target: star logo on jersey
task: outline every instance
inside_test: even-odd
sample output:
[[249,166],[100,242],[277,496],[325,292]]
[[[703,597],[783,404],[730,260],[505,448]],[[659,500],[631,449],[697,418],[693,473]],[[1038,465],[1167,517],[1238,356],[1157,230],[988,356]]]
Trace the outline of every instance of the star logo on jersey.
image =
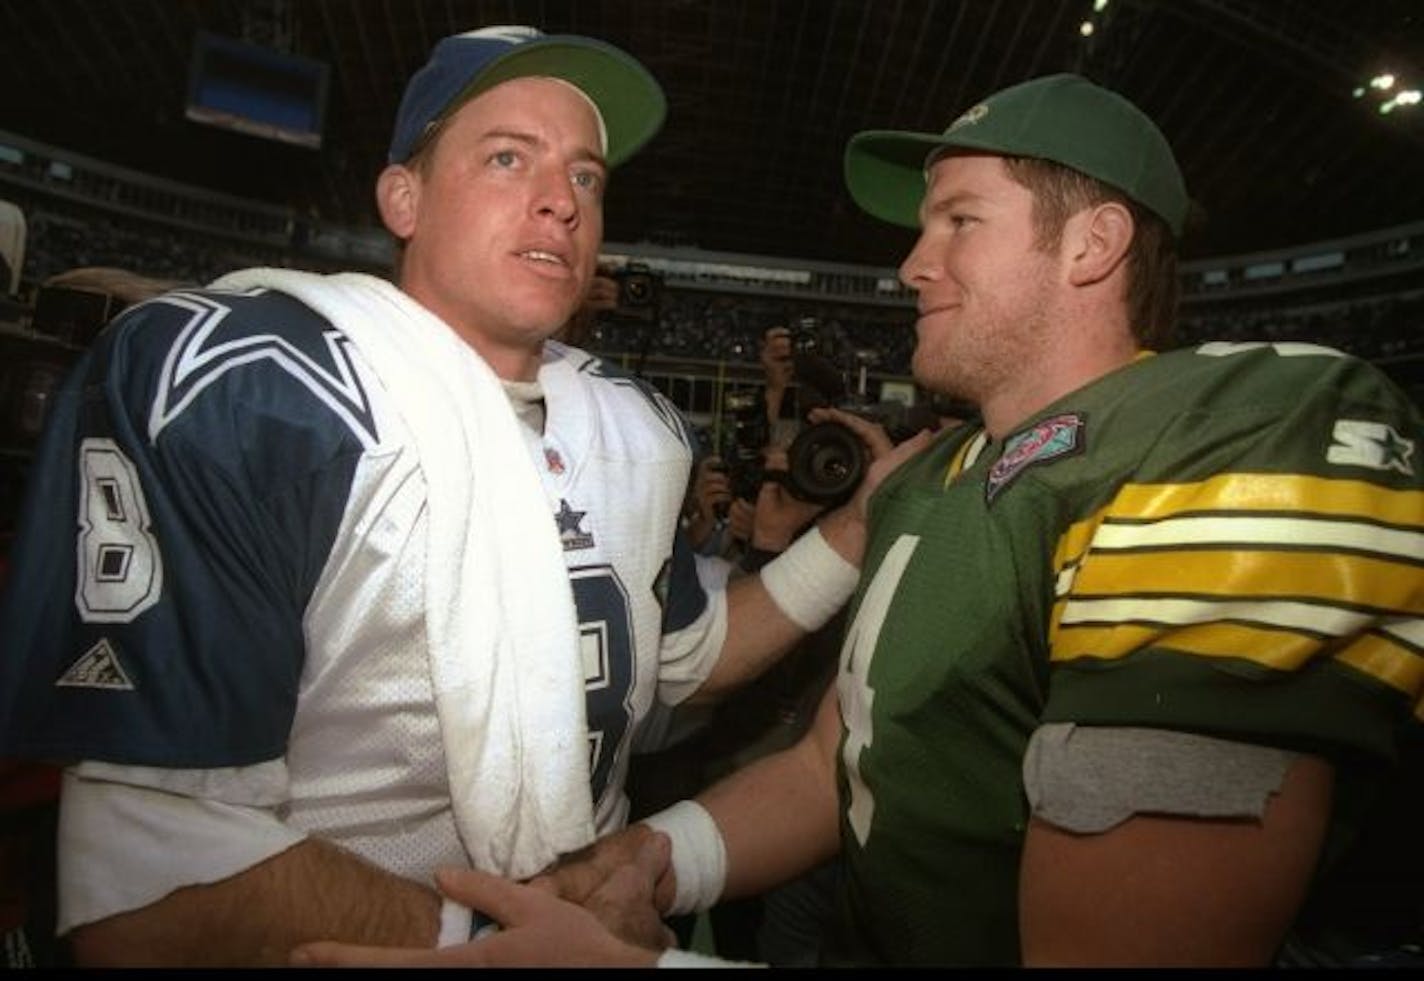
[[1412,459],[1415,447],[1413,442],[1400,436],[1390,427],[1386,427],[1381,446],[1386,466],[1408,475],[1413,473]]
[[56,687],[69,687],[132,691],[136,688],[120,663],[115,650],[106,638],[100,640],[75,661],[55,683]]
[[594,547],[594,539],[591,533],[584,532],[579,526],[588,512],[574,510],[565,499],[561,498],[559,511],[555,515],[557,527],[565,551],[585,549]]
[[1081,449],[1084,422],[1081,416],[1075,413],[1054,416],[1041,421],[1025,431],[1012,435],[1006,440],[1004,453],[991,467],[986,482],[986,500],[992,502],[998,494],[1028,468],[1073,454]]
[[1379,470],[1393,470],[1406,475],[1414,474],[1413,459],[1416,445],[1413,441],[1402,436],[1389,424],[1357,419],[1337,419],[1332,432],[1332,443],[1326,452],[1327,461],[1335,465],[1356,466]]
[[180,310],[188,316],[167,357],[148,418],[148,434],[152,441],[208,388],[233,370],[273,370],[285,372],[344,421],[355,437],[368,447],[378,444],[375,415],[353,360],[351,340],[330,325],[317,336],[265,331],[233,314],[237,303],[259,302],[268,289],[256,287],[224,291],[221,297],[198,291],[172,292],[149,302]]

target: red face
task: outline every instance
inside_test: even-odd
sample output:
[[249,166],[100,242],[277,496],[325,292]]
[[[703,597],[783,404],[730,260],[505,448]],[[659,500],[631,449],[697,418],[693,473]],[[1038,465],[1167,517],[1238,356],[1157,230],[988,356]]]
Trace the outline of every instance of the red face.
[[1036,362],[1052,356],[1048,335],[1057,257],[1036,246],[1032,193],[1009,176],[1000,157],[981,155],[951,155],[932,164],[921,212],[922,234],[900,268],[900,279],[918,293],[917,344],[913,359],[914,378],[925,388],[984,404],[1032,379]]
[[533,378],[543,341],[561,328],[580,305],[592,281],[602,237],[602,198],[606,178],[597,117],[591,103],[568,83],[537,76],[505,82],[469,101],[445,122],[426,168],[402,170],[408,192],[394,209],[383,199],[383,214],[392,231],[407,242],[401,285],[408,293],[445,320],[505,378]]

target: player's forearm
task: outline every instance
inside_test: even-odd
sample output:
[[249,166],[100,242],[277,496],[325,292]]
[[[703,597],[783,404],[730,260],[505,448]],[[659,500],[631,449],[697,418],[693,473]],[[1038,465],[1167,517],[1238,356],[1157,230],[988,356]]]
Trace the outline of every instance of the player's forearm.
[[185,887],[148,906],[79,927],[71,935],[76,961],[83,966],[285,966],[290,949],[306,941],[329,939],[377,945],[434,946],[438,935],[440,900],[434,889],[383,871],[334,845],[310,839],[221,882]]
[[[825,625],[848,600],[858,580],[858,556],[863,547],[863,525],[857,533],[858,518],[839,518],[843,508],[762,568],[757,575],[738,578],[728,584],[728,628],[719,659],[693,698],[699,702],[722,695],[759,676],[803,637]],[[854,563],[843,549],[844,539],[858,535]]]
[[734,577],[727,586],[728,630],[718,660],[706,679],[689,700],[690,705],[716,700],[754,680],[785,654],[805,635],[805,631],[782,613],[765,590],[757,575]]
[[832,857],[839,848],[839,809],[835,769],[835,750],[840,732],[834,688],[827,692],[811,729],[791,748],[767,756],[734,773],[697,796],[697,800],[709,811],[722,835],[726,853],[726,880],[722,895],[729,898],[759,894],[810,869]]
[[817,522],[817,526],[826,542],[848,563],[858,568],[862,563],[868,535],[867,522],[856,503],[844,505],[829,512]]

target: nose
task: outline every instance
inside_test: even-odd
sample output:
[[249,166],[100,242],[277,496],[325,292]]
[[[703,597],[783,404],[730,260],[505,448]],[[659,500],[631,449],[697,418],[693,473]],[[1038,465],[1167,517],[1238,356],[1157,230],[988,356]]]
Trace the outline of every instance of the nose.
[[578,201],[567,173],[552,170],[541,175],[536,191],[534,206],[537,214],[550,216],[561,223],[572,226],[576,226],[579,216]]
[[938,277],[939,271],[938,266],[932,259],[932,252],[927,246],[925,236],[921,235],[910,252],[899,266],[898,275],[901,282],[908,288],[918,291],[926,284]]

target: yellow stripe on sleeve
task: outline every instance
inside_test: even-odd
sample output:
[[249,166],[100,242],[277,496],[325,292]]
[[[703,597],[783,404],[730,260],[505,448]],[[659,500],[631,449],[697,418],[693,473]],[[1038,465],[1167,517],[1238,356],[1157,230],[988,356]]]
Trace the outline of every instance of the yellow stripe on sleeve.
[[[1335,646],[1336,642],[1296,632],[1233,622],[1211,622],[1185,626],[1136,624],[1056,626],[1051,633],[1051,661],[1058,665],[1087,657],[1113,661],[1145,648],[1166,649],[1203,657],[1243,659],[1278,671],[1294,671]],[[1424,704],[1424,656],[1384,634],[1374,632],[1362,633],[1328,656],[1417,700],[1416,715]]]
[[1394,611],[1398,614],[1424,616],[1424,567],[1363,555],[1314,551],[1267,551],[1239,549],[1203,549],[1199,550],[1100,554],[1096,552],[1079,568],[1072,588],[1073,595],[1100,597],[1158,594],[1198,597],[1290,597]]
[[[1114,539],[1117,547],[1163,547],[1235,536],[1245,545],[1254,533],[1275,541],[1298,542],[1302,531],[1313,530],[1315,538],[1343,546],[1352,531],[1357,537],[1366,534],[1356,522],[1394,526],[1376,533],[1375,539],[1383,550],[1424,557],[1417,546],[1424,534],[1424,491],[1391,490],[1361,481],[1269,474],[1227,474],[1188,484],[1128,484],[1105,507],[1068,527],[1056,545],[1055,572],[1075,564],[1093,543],[1105,522],[1119,522],[1103,535]],[[1163,532],[1133,531],[1133,527],[1192,514],[1220,514],[1220,523],[1187,519]],[[1284,517],[1277,523],[1257,525],[1235,519],[1268,513]]]
[[1238,658],[1255,662],[1276,670],[1289,671],[1297,668],[1319,653],[1327,642],[1301,633],[1236,623],[1213,622],[1186,626],[1123,624],[1109,626],[1089,625],[1058,628],[1050,637],[1052,663],[1063,663],[1082,658],[1119,659],[1141,649],[1164,648],[1205,657]]
[[1417,699],[1424,693],[1424,658],[1386,637],[1375,634],[1367,634],[1358,638],[1334,656],[1337,660],[1379,680]]
[[1311,477],[1296,475],[1231,473],[1188,484],[1131,484],[1122,488],[1105,510],[1108,517],[1153,520],[1196,511],[1298,512],[1302,514],[1372,520],[1424,533],[1424,491],[1388,489],[1365,481]]

